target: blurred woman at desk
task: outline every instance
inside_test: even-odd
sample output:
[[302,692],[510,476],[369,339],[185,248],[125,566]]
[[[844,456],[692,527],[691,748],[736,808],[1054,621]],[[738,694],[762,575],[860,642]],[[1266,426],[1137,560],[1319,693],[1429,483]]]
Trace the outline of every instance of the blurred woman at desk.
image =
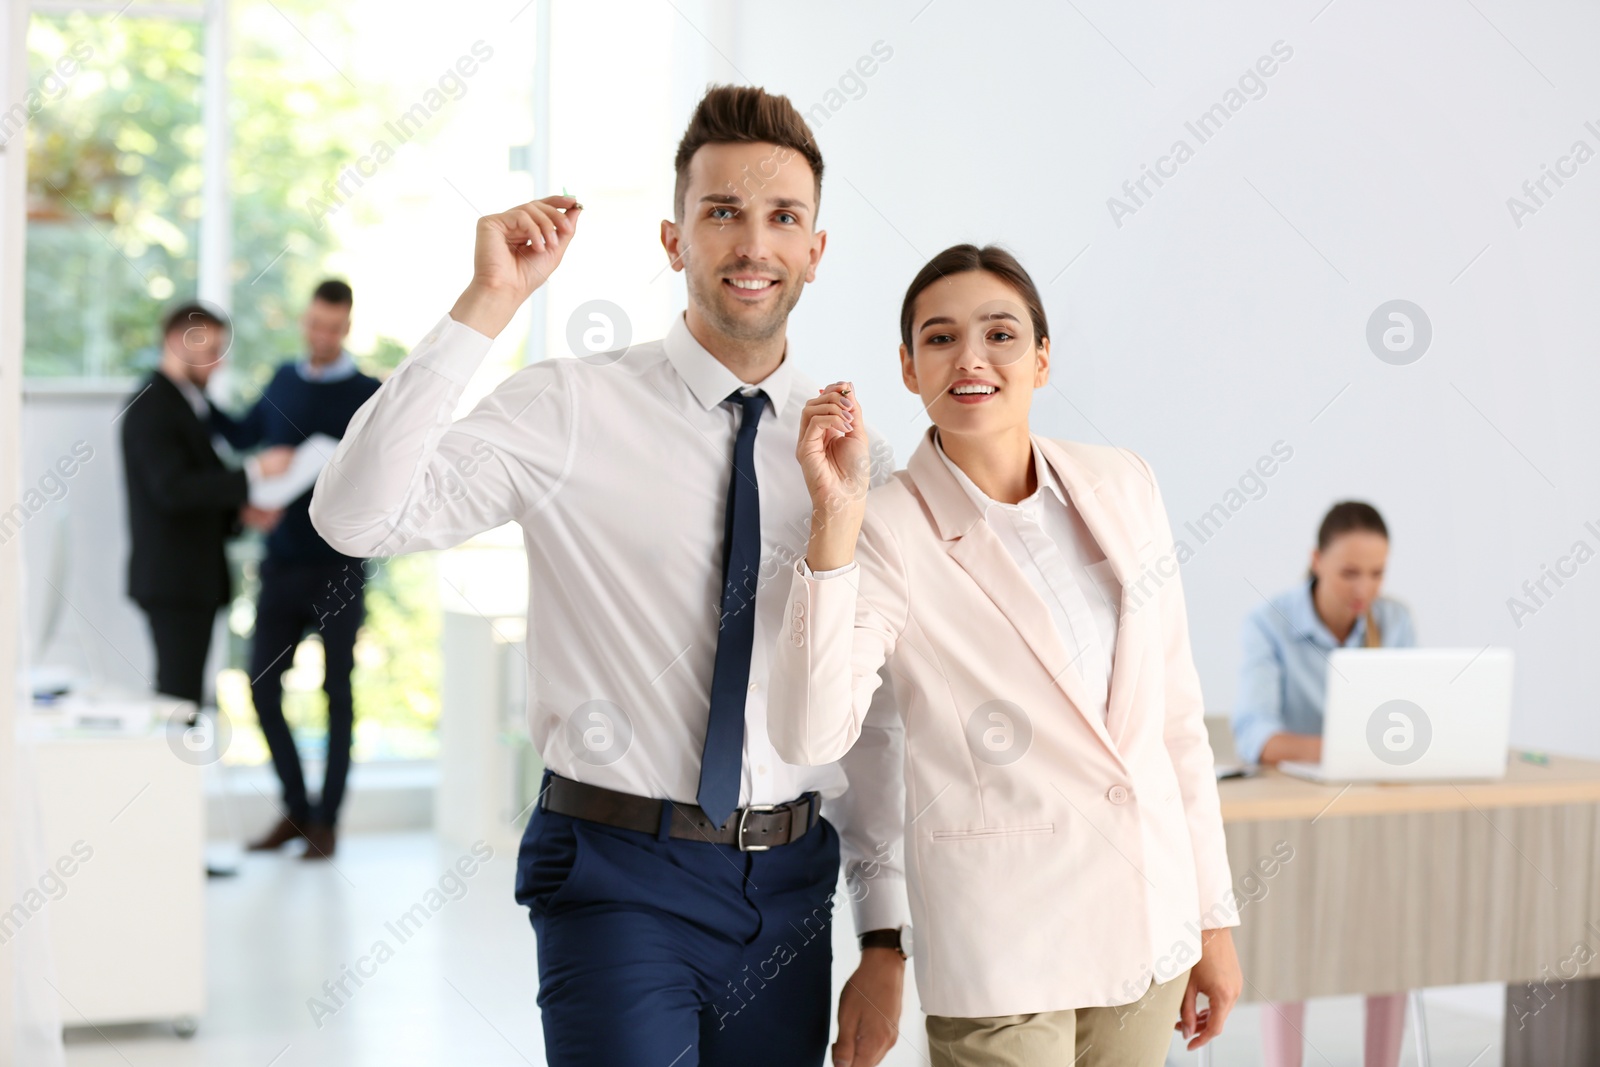
[[[1272,765],[1284,760],[1321,761],[1323,713],[1329,652],[1340,647],[1413,647],[1416,641],[1409,611],[1401,602],[1379,597],[1390,543],[1385,523],[1374,507],[1360,502],[1342,502],[1331,508],[1320,525],[1307,581],[1255,609],[1244,624],[1242,674],[1231,721],[1240,760]],[[1403,1034],[1407,993],[1401,992],[1366,997],[1365,1067],[1396,1067]],[[1265,1067],[1301,1067],[1304,1001],[1268,1004],[1261,1014]]]

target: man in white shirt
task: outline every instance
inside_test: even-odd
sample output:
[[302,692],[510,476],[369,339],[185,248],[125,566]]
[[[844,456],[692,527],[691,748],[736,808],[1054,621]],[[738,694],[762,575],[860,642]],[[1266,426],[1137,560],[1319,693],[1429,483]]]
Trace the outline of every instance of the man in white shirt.
[[[794,453],[801,407],[817,388],[796,369],[785,336],[787,317],[822,257],[826,235],[815,227],[823,160],[791,103],[752,87],[714,87],[699,104],[676,154],[675,218],[660,227],[672,268],[685,273],[690,305],[662,340],[583,359],[546,359],[513,374],[461,421],[451,418],[464,387],[495,337],[565,255],[583,207],[569,197],[549,197],[478,221],[473,279],[453,308],[356,415],[314,493],[310,516],[330,545],[358,557],[446,547],[512,520],[522,525],[528,558],[530,729],[549,770],[520,848],[517,893],[536,931],[547,1058],[561,1064],[821,1064],[829,1035],[830,921],[841,852],[863,949],[861,964],[841,994],[836,1064],[876,1065],[896,1039],[905,959],[898,939],[908,920],[901,849],[903,739],[888,684],[860,742],[842,763],[812,769],[785,764],[770,746],[765,719],[768,650],[785,624],[782,578],[807,543],[810,502]],[[887,478],[893,463],[880,447],[874,480]]]

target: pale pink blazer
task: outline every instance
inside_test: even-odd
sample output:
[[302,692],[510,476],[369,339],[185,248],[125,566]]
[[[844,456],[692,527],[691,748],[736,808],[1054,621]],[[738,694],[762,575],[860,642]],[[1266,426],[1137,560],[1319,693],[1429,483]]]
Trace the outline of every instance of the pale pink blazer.
[[834,762],[854,745],[886,661],[905,726],[906,863],[913,928],[913,965],[923,1008],[930,1014],[964,1017],[1007,1015],[1128,1003],[1198,961],[1200,929],[1238,924],[1215,777],[1169,522],[1150,466],[1132,451],[1033,436],[1123,586],[1107,718],[1085,711],[1085,685],[1059,639],[1049,610],[933,448],[931,427],[905,469],[870,493],[853,572],[827,581],[806,577],[796,563],[770,681],[768,732],[782,758],[805,765]]

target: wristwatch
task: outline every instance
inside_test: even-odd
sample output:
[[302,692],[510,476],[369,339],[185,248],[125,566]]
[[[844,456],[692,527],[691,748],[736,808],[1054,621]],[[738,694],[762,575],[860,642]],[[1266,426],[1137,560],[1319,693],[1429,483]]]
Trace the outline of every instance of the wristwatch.
[[866,932],[859,936],[860,947],[864,950],[868,948],[891,948],[898,951],[903,960],[910,957],[912,950],[912,927],[908,924],[897,928],[879,929]]

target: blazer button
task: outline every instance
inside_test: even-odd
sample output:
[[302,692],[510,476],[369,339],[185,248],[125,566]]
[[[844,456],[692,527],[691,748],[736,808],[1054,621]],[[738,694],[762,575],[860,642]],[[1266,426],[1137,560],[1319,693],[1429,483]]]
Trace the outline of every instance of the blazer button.
[[804,613],[804,606],[801,602],[797,601],[793,603],[793,609],[792,614],[797,619],[803,617]]
[[804,640],[800,632],[797,631],[792,634],[792,640],[795,647],[802,647],[804,643]]
[[1108,790],[1107,797],[1111,803],[1120,805],[1126,802],[1129,797],[1129,792],[1123,785],[1114,785]]

